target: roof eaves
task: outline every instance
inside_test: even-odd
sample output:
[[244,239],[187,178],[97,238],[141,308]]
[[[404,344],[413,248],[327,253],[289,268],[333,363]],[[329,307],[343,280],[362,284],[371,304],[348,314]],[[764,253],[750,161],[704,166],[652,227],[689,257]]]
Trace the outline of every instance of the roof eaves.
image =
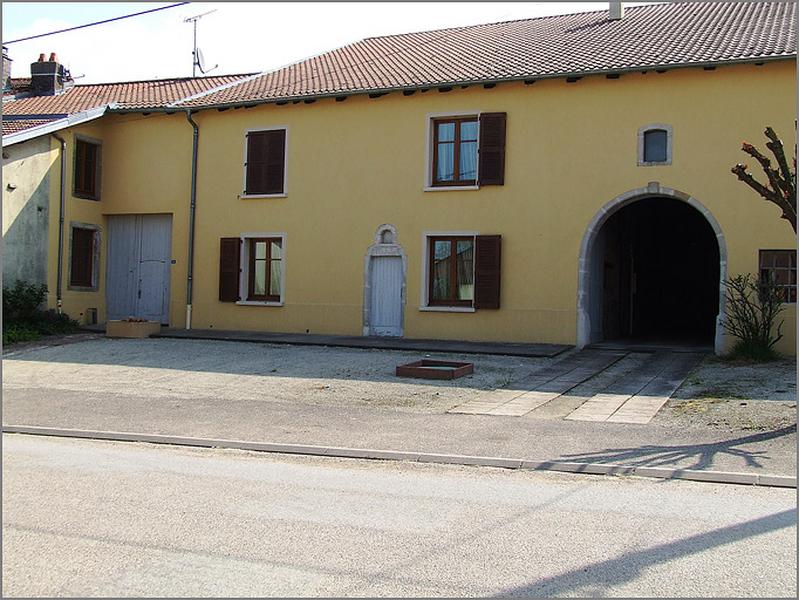
[[[107,106],[102,106],[72,114],[35,127],[7,135],[2,137],[2,147],[6,147],[48,134],[76,125],[96,119],[102,116],[107,111]],[[29,119],[36,118],[28,116]]]
[[42,119],[49,120],[53,120],[66,118],[70,115],[67,113],[43,113],[39,114],[10,114],[12,115],[2,114],[2,121],[18,121]]
[[[454,86],[478,85],[494,83],[505,83],[530,80],[556,79],[597,75],[634,73],[642,71],[667,70],[690,68],[715,67],[736,64],[762,63],[796,59],[796,52],[784,54],[709,61],[677,63],[654,63],[621,68],[607,68],[577,71],[567,71],[543,74],[532,74],[503,78],[488,78],[472,80],[455,80],[432,82],[393,87],[373,88],[362,88],[350,90],[341,90],[316,94],[281,96],[265,99],[240,100],[206,105],[200,105],[189,107],[195,111],[226,108],[246,107],[287,102],[355,95],[380,94],[409,90],[415,90]],[[111,110],[111,112],[127,113],[147,111],[175,113],[176,106],[157,109],[130,109],[120,108]]]

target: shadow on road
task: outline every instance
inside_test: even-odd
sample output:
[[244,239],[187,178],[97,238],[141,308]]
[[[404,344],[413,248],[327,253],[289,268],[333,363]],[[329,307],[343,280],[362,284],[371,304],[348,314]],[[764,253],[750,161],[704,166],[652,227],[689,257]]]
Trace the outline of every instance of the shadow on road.
[[599,562],[555,576],[542,579],[523,586],[505,590],[494,597],[521,596],[551,597],[577,594],[584,597],[605,595],[609,589],[635,580],[646,568],[684,557],[697,554],[706,550],[747,539],[762,534],[775,531],[796,525],[796,510],[787,510],[742,523],[710,531],[646,549],[627,552],[616,558]]
[[[724,454],[743,459],[748,467],[763,468],[760,459],[768,460],[767,451],[758,451],[748,450],[742,446],[764,442],[796,433],[797,426],[794,424],[780,429],[712,443],[683,445],[646,445],[635,447],[605,449],[605,450],[562,455],[560,459],[578,462],[616,463],[625,465],[658,467],[663,466],[673,466],[679,464],[680,468],[691,469],[707,469],[712,466],[715,456]],[[684,461],[694,461],[687,466]]]

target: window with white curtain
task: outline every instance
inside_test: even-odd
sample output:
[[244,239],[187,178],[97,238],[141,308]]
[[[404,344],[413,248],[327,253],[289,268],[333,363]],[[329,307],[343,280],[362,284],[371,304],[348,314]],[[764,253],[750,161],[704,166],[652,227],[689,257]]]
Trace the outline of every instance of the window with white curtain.
[[442,118],[433,120],[433,147],[432,182],[434,186],[476,185],[477,179],[478,133],[478,116],[463,117]]

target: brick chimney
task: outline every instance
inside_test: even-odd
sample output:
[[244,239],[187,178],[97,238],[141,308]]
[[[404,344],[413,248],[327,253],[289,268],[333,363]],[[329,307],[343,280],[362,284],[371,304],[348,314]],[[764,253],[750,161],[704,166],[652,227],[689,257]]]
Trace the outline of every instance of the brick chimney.
[[609,2],[609,20],[615,21],[623,19],[624,13],[624,7],[622,2],[613,0]]
[[58,94],[69,88],[73,82],[68,70],[62,65],[58,61],[56,53],[50,53],[48,60],[45,60],[45,54],[41,53],[37,61],[31,64],[31,93],[35,96],[45,96]]

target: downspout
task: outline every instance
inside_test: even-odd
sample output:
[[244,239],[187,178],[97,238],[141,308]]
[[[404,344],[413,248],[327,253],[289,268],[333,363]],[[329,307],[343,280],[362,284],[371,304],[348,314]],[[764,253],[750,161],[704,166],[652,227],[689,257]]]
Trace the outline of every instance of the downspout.
[[62,294],[64,238],[65,208],[65,184],[66,162],[66,141],[56,133],[51,134],[60,144],[60,194],[59,217],[57,260],[56,304],[57,312],[62,314]]
[[197,164],[199,133],[199,128],[196,122],[192,118],[192,111],[187,109],[186,114],[188,122],[193,126],[193,137],[191,171],[191,186],[189,220],[189,235],[187,279],[186,330],[191,329],[192,319],[193,281],[194,246],[195,236],[196,192]]

